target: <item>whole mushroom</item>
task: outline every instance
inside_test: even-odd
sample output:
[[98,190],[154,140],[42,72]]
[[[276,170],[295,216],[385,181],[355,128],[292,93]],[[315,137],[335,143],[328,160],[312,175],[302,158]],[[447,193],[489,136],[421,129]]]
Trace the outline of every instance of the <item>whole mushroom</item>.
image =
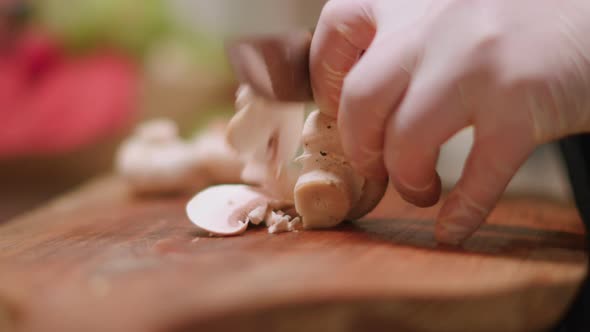
[[131,136],[122,144],[117,153],[115,167],[118,174],[127,181],[132,191],[137,194],[161,194],[197,191],[214,184],[223,183],[234,183],[240,181],[240,172],[243,166],[235,153],[228,146],[224,138],[225,126],[217,125],[208,129],[190,141],[185,141],[179,136],[177,126],[173,121],[166,119],[155,119],[140,125]]

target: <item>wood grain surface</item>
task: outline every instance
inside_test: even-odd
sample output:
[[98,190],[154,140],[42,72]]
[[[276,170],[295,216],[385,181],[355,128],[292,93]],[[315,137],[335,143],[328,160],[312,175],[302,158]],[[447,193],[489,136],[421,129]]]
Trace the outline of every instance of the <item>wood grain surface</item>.
[[345,224],[333,230],[270,234],[263,227],[249,229],[245,235],[231,238],[210,238],[196,231],[184,215],[184,205],[190,197],[132,198],[116,177],[98,180],[39,209],[0,226],[0,331],[354,331],[535,331],[541,330],[553,324],[567,308],[586,274],[587,260],[583,227],[574,207],[540,200],[522,198],[505,200],[494,210],[489,223],[480,230],[460,249],[437,246],[433,238],[435,209],[418,209],[405,204],[391,190],[377,210],[364,220]]

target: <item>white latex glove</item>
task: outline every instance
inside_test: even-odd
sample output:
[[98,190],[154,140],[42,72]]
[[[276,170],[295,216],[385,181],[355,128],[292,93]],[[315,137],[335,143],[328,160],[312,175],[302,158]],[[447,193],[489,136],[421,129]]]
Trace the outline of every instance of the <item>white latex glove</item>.
[[449,195],[438,216],[436,236],[440,242],[458,243],[470,236],[485,220],[513,176],[537,145],[572,134],[588,131],[590,125],[590,0],[504,0],[482,1],[440,0],[332,0],[327,3],[321,15],[312,44],[311,71],[315,97],[321,109],[337,116],[345,152],[362,174],[372,177],[389,177],[396,188],[405,199],[419,206],[431,206],[439,200],[440,182],[435,167],[441,145],[461,129],[473,125],[475,129],[474,144],[460,180]]

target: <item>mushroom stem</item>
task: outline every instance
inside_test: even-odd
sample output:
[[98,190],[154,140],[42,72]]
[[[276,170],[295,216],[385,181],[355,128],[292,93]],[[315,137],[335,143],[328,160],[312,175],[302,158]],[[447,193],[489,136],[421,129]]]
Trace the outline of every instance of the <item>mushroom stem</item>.
[[303,155],[299,159],[303,165],[303,171],[295,186],[294,194],[296,210],[303,220],[304,228],[322,228],[333,227],[348,218],[359,218],[371,211],[381,199],[386,189],[387,181],[369,181],[357,173],[346,159],[341,146],[336,119],[316,111],[310,114],[305,122],[302,137],[304,149]]

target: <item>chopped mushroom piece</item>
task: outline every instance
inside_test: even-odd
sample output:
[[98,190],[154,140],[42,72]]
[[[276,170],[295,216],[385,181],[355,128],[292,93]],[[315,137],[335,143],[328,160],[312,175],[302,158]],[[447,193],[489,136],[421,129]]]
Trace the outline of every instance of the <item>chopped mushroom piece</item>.
[[289,230],[289,223],[287,220],[283,219],[282,220],[268,227],[268,233],[273,234],[281,233],[290,231]]
[[302,228],[301,218],[299,217],[295,217],[297,218],[292,219],[289,225],[289,231],[297,232],[298,230]]
[[247,219],[249,222],[255,225],[259,225],[262,221],[264,221],[267,214],[268,208],[268,204],[266,204],[257,207],[248,214]]
[[268,232],[272,234],[287,232],[297,231],[300,227],[300,223],[301,219],[298,217],[291,219],[291,216],[286,214],[282,211],[278,210],[280,211],[272,212],[267,220]]

